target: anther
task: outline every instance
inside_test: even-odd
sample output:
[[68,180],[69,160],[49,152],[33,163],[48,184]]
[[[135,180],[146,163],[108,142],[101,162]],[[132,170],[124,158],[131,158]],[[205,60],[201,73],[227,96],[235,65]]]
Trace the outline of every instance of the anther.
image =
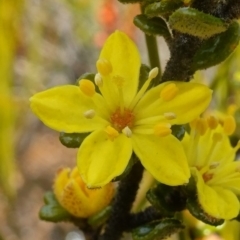
[[99,59],[96,64],[97,69],[100,74],[104,76],[105,76],[109,75],[112,71],[112,66],[110,62],[106,59]]
[[149,73],[149,77],[147,78],[152,79],[154,78],[158,75],[159,71],[158,67],[156,67],[152,69],[151,70]]
[[173,112],[167,112],[163,114],[164,116],[167,120],[171,120],[176,119],[176,114]]
[[130,128],[127,126],[122,130],[122,134],[123,132],[129,139],[132,135],[132,132]]
[[236,128],[236,124],[235,120],[233,116],[227,116],[224,120],[223,125],[223,129],[226,134],[229,135],[233,134]]
[[216,117],[212,116],[211,116],[207,118],[207,122],[209,127],[212,129],[216,129],[216,127],[217,127],[219,122],[218,121]]
[[167,85],[162,89],[162,90],[160,94],[160,98],[161,98],[165,101],[169,101],[173,99],[177,94],[179,90],[175,83],[171,83]]
[[79,81],[79,86],[81,91],[86,95],[90,97],[92,97],[95,93],[95,86],[92,81],[85,79],[83,79]]
[[209,165],[209,169],[215,169],[221,164],[218,162],[213,162]]
[[88,109],[85,113],[84,111],[84,115],[87,119],[91,119],[94,118],[95,114],[96,114],[95,110],[91,109],[89,111]]
[[105,129],[105,131],[107,134],[110,140],[113,141],[117,136],[118,138],[119,133],[116,129],[110,126],[107,126]]
[[161,123],[157,125],[154,128],[154,132],[157,136],[164,137],[169,135],[169,133],[170,135],[172,131],[171,128],[171,124],[167,123]]
[[103,81],[101,76],[98,72],[95,76],[94,80],[95,84],[99,87],[102,87],[103,85]]

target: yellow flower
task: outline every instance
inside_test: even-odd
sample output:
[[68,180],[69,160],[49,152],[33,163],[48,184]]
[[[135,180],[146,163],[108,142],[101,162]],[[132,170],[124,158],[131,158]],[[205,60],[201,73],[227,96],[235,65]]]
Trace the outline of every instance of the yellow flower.
[[59,170],[55,179],[54,185],[53,187],[54,193],[59,203],[70,213],[74,216],[84,218],[90,217],[101,210],[109,204],[114,194],[114,190],[113,183],[108,184],[102,188],[98,189],[88,189],[84,182],[82,180],[76,166],[72,171],[68,168],[63,169]]
[[182,142],[187,156],[189,165],[191,169],[191,173],[196,182],[198,196],[198,200],[201,206],[206,213],[215,218],[222,219],[231,219],[235,217],[239,214],[240,208],[239,201],[236,195],[240,194],[240,161],[234,161],[236,152],[239,148],[240,144],[233,148],[231,145],[228,137],[229,133],[234,132],[235,125],[234,118],[229,116],[225,120],[221,125],[215,117],[211,116],[208,118],[196,119],[191,125],[191,131],[190,135],[185,135],[185,136]]
[[116,31],[107,40],[100,54],[97,64],[98,71],[94,81],[102,94],[98,94],[95,90],[95,84],[88,80],[84,79],[80,81],[80,87],[69,85],[57,87],[35,94],[31,99],[31,107],[34,113],[48,126],[56,130],[71,133],[76,132],[80,133],[87,132],[93,132],[85,138],[79,149],[77,158],[80,174],[89,187],[97,187],[105,185],[117,176],[121,175],[125,169],[134,150],[144,167],[159,181],[169,185],[180,185],[188,182],[190,175],[185,154],[180,143],[171,133],[171,124],[183,124],[193,120],[208,106],[211,98],[211,91],[206,86],[194,83],[168,82],[148,90],[149,83],[158,74],[158,69],[154,68],[149,72],[149,77],[138,92],[140,61],[140,56],[135,44],[122,32]]

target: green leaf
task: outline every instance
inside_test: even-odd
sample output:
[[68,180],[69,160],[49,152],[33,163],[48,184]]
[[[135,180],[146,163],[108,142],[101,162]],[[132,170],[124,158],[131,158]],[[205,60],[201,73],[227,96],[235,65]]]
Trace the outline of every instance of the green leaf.
[[110,206],[108,206],[96,214],[89,218],[88,219],[88,224],[89,224],[93,227],[98,227],[105,223],[106,221],[109,217],[111,213],[112,209],[112,207]]
[[204,42],[200,48],[196,53],[193,59],[193,63],[192,68],[195,71],[201,69],[205,69],[218,64],[225,60],[235,49],[238,46],[240,37],[240,28],[238,23],[237,22],[233,22],[225,32],[221,33],[216,36],[213,37]]
[[59,138],[60,142],[65,146],[69,148],[76,148],[80,147],[80,146],[83,141],[89,134],[90,133],[67,133],[61,132]]
[[170,217],[174,215],[176,213],[175,212],[184,210],[186,207],[186,196],[181,186],[174,187],[159,183],[156,187],[153,188],[148,191],[146,197],[149,202],[157,209],[161,212],[162,215]]
[[207,224],[214,226],[217,226],[223,224],[224,220],[222,219],[218,219],[207,214],[202,208],[198,200],[197,188],[196,187],[196,182],[193,176],[189,179],[189,183],[185,186],[186,193],[188,197],[187,198],[186,206],[190,213],[196,218]]
[[147,15],[153,16],[157,16],[160,15],[164,17],[168,17],[170,15],[176,10],[182,6],[183,6],[183,1],[181,0],[161,0],[163,1],[153,3],[146,6],[144,13]]
[[176,11],[170,16],[169,20],[169,24],[171,28],[180,32],[183,33],[195,36],[200,38],[205,39],[209,38],[216,34],[218,34],[227,30],[228,25],[219,18],[212,16],[212,15],[201,12],[193,8],[185,7],[186,8],[181,8]]
[[224,220],[222,219],[218,219],[212,216],[211,216],[205,212],[203,210],[198,201],[197,197],[196,196],[194,197],[188,198],[187,203],[187,208],[192,215],[196,218],[207,224],[214,226],[222,225],[224,222]]
[[143,14],[139,14],[141,15],[137,15],[134,19],[134,24],[139,28],[145,33],[149,35],[158,35],[163,36],[170,39],[171,35],[168,28],[168,27],[166,23],[163,19],[158,17],[150,18]]
[[56,222],[69,220],[68,219],[72,216],[60,205],[55,197],[53,192],[47,192],[44,196],[44,200],[45,204],[40,210],[39,215],[40,219],[47,221]]
[[132,231],[132,236],[134,240],[157,240],[164,239],[169,236],[183,229],[184,227],[180,221],[176,219],[164,219],[160,221],[155,221],[141,226],[137,228]]

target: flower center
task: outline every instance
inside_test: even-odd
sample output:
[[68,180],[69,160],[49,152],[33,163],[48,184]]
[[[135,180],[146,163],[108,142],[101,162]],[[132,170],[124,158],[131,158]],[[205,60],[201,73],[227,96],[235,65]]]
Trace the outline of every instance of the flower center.
[[212,173],[206,173],[208,172],[205,173],[202,175],[204,182],[208,182],[209,181],[213,178],[214,174]]
[[128,109],[124,108],[123,112],[122,112],[119,107],[115,112],[111,115],[110,120],[113,127],[120,132],[126,127],[130,127],[129,128],[133,127],[134,123],[134,119],[135,117],[132,111]]

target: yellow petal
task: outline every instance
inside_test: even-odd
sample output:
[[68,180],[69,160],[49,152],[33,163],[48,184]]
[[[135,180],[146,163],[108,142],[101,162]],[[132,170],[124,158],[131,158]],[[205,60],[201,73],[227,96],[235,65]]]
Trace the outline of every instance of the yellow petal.
[[229,220],[237,216],[239,213],[240,208],[239,201],[236,195],[231,191],[223,188],[219,186],[212,186],[214,187],[209,186],[204,182],[202,177],[196,168],[192,168],[192,174],[194,177],[196,181],[197,185],[197,189],[199,202],[206,213],[216,218]]
[[223,179],[223,182],[219,182],[219,184],[220,186],[225,188],[235,193],[236,194],[240,195],[240,173],[238,173],[239,176],[234,178],[228,179],[225,181]]
[[[99,94],[95,94],[95,96],[91,98],[83,94],[77,86],[66,85],[64,86],[56,87],[36,94],[30,99],[31,105],[32,110],[43,123],[54,130],[66,132],[87,132],[92,131],[96,129],[102,128],[108,124],[108,122],[102,118],[106,118],[106,107],[102,98]],[[91,119],[86,118],[83,114],[92,109],[96,111],[96,116]]]
[[150,135],[144,134],[145,135],[137,134],[133,134],[133,149],[134,151],[141,161],[143,165],[153,176],[157,180],[162,183],[172,186],[181,185],[187,183],[189,179],[190,175],[189,166],[188,168],[187,160],[182,147],[180,143],[176,138],[171,135],[164,137],[159,137],[154,135],[148,134]]
[[[211,98],[212,91],[207,87],[201,84],[195,83],[173,82],[167,82],[149,90],[145,95],[139,102],[135,108],[134,112],[136,116],[136,125],[138,120],[150,118],[157,116],[163,115],[169,112],[176,114],[176,118],[168,121],[172,124],[183,124],[187,123],[191,121],[197,117],[206,109],[210,102]],[[165,91],[166,88],[173,83],[177,87],[178,91],[174,91],[174,96],[171,95],[170,101],[167,97],[161,98],[162,89],[164,92],[164,97],[169,91]],[[149,124],[157,124],[154,122],[149,122]],[[169,94],[172,94],[170,90],[170,92]]]
[[121,85],[123,94],[124,101],[127,106],[131,101],[135,95],[137,90],[140,67],[140,56],[137,48],[135,44],[127,35],[120,31],[116,31],[107,39],[101,52],[99,58],[110,62],[112,66],[112,72],[106,77],[102,75],[103,81],[103,85],[100,89],[103,95],[107,102],[112,104],[116,103],[118,93],[117,89],[117,85]]
[[122,173],[125,169],[131,156],[132,152],[132,147],[131,140],[123,134],[121,134],[113,140],[111,141],[104,130],[100,130],[92,133],[85,139],[80,148],[77,156],[78,166],[79,171],[85,183],[90,187],[100,187],[107,184],[114,178]]

